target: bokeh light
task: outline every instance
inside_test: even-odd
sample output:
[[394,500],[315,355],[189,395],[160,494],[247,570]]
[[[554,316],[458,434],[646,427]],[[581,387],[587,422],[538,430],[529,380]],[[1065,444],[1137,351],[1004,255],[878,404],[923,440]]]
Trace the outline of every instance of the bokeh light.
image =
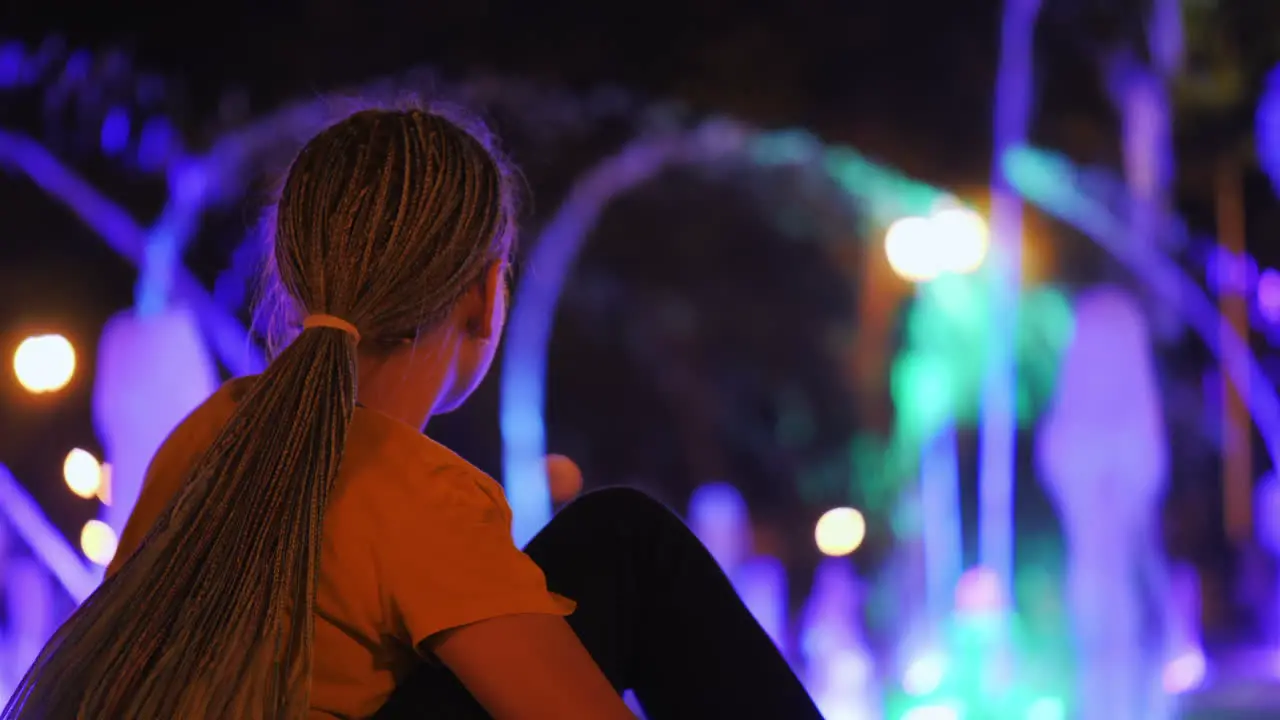
[[110,463],[102,463],[100,469],[100,476],[99,486],[96,495],[99,501],[105,506],[110,507],[113,503],[112,482],[113,468]]
[[893,222],[888,229],[884,240],[886,256],[891,267],[898,276],[910,282],[925,282],[939,276],[942,272],[937,256],[931,253],[933,227],[928,219],[920,217],[906,217]]
[[887,230],[884,241],[886,256],[895,274],[909,282],[922,283],[934,280],[945,274],[963,275],[978,271],[986,260],[989,248],[989,231],[986,220],[978,213],[964,206],[946,206],[927,217],[904,217],[893,222]]
[[1005,609],[1005,599],[1002,585],[999,575],[989,568],[977,567],[965,571],[957,582],[955,593],[955,604],[957,612],[965,614],[983,614],[999,612]]
[[19,382],[25,389],[34,394],[41,394],[55,392],[65,387],[73,377],[76,366],[76,358],[73,346],[64,336],[55,334],[28,337],[20,344],[15,352],[13,363],[15,373]]
[[1060,698],[1052,697],[1042,697],[1033,701],[1027,709],[1026,714],[1026,720],[1064,720],[1067,716],[1066,705]]
[[67,486],[73,493],[82,498],[89,499],[97,495],[102,487],[103,473],[103,468],[95,456],[84,449],[76,448],[69,452],[64,461],[63,468],[63,475]]
[[966,207],[952,207],[935,212],[929,219],[934,252],[938,258],[938,262],[945,272],[965,274],[979,270],[986,258],[989,246],[989,232],[986,220],[978,213]]
[[962,717],[960,711],[956,708],[949,705],[924,705],[908,709],[902,716],[902,720],[958,720]]
[[566,502],[577,496],[583,489],[583,475],[581,470],[573,460],[563,455],[551,454],[546,457],[546,469],[550,491],[553,501],[560,503]]
[[97,565],[104,566],[108,565],[116,553],[118,540],[114,531],[110,526],[97,519],[89,521],[83,526],[80,537],[81,550],[89,560]]
[[851,554],[861,545],[866,535],[866,522],[864,516],[858,510],[847,507],[830,509],[820,517],[815,528],[815,540],[819,550],[825,555],[837,557]]
[[907,667],[902,680],[903,691],[910,695],[918,697],[931,694],[941,686],[946,674],[946,660],[938,654],[927,654],[913,660]]
[[1163,673],[1162,682],[1165,691],[1171,694],[1182,694],[1196,689],[1202,684],[1205,678],[1207,667],[1206,659],[1202,651],[1194,648],[1181,653],[1166,665]]
[[1280,272],[1272,268],[1267,268],[1260,273],[1257,281],[1256,294],[1259,313],[1265,321],[1273,323],[1280,322]]

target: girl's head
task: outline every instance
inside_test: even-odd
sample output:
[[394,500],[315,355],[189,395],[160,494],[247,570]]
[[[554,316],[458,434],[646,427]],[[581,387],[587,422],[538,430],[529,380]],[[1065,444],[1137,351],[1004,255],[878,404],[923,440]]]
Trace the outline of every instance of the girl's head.
[[488,369],[505,316],[507,269],[514,231],[513,176],[482,129],[425,109],[356,112],[307,142],[288,173],[274,215],[274,243],[264,310],[274,340],[288,339],[185,480],[184,486],[140,547],[55,634],[15,693],[5,719],[57,717],[304,717],[308,712],[314,601],[323,521],[359,392],[382,389],[379,397],[412,398],[394,409],[419,420],[462,403]]
[[505,318],[506,272],[513,243],[515,204],[513,174],[484,130],[423,110],[357,112],[306,143],[287,175],[275,213],[275,232],[265,300],[261,309],[276,346],[296,335],[305,316],[323,314],[339,317],[358,329],[361,381],[372,386],[396,384],[396,395],[428,403],[423,412],[450,411],[467,398],[489,368]]

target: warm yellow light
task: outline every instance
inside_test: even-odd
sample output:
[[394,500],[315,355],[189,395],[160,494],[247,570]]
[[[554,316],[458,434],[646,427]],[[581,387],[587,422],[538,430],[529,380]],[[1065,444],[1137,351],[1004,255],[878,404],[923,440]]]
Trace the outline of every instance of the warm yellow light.
[[80,540],[82,552],[91,562],[104,567],[109,564],[116,553],[118,540],[115,533],[110,526],[100,520],[90,520],[84,526],[81,532]]
[[102,504],[108,507],[112,505],[112,487],[113,469],[111,464],[107,463],[102,463],[100,476],[101,480],[97,493],[97,497]]
[[835,557],[848,555],[857,550],[865,538],[867,529],[865,519],[858,510],[847,507],[833,508],[822,515],[815,526],[815,540],[818,548],[823,554]]
[[87,499],[92,498],[99,493],[102,483],[102,467],[97,459],[89,451],[77,448],[69,452],[64,461],[63,468],[64,480],[69,489],[79,497]]
[[74,348],[66,338],[60,335],[53,334],[29,337],[20,344],[14,354],[13,365],[15,373],[20,384],[31,393],[36,394],[51,393],[62,389],[69,383],[76,369],[76,358]]

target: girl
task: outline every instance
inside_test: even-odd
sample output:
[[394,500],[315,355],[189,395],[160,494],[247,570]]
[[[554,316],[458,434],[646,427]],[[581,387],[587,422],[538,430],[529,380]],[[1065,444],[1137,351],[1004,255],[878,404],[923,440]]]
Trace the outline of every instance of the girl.
[[630,718],[618,692],[633,689],[652,718],[819,718],[813,704],[710,557],[679,520],[640,493],[617,489],[589,495],[568,507],[522,552],[511,542],[511,513],[498,483],[420,433],[432,416],[459,407],[486,374],[504,326],[515,211],[513,174],[485,132],[428,111],[360,111],[321,133],[303,148],[288,174],[275,212],[273,324],[297,333],[261,376],[231,382],[185,420],[158,451],[106,582],[53,637],[20,686],[3,717],[23,720],[358,717]]

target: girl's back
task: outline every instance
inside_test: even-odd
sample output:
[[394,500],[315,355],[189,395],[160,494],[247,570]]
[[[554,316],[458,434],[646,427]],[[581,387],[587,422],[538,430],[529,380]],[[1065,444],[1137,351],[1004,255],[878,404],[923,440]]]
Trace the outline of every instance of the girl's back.
[[[316,606],[311,705],[314,713],[344,718],[370,716],[383,704],[397,683],[421,658],[414,648],[436,632],[496,616],[525,612],[568,614],[574,604],[547,591],[540,570],[513,545],[510,533],[511,513],[499,484],[461,458],[407,425],[372,410],[357,407],[348,435],[344,455],[325,518]],[[181,424],[158,451],[109,573],[114,572],[141,542],[182,485],[191,468],[210,447],[255,379],[245,377],[227,384]]]

